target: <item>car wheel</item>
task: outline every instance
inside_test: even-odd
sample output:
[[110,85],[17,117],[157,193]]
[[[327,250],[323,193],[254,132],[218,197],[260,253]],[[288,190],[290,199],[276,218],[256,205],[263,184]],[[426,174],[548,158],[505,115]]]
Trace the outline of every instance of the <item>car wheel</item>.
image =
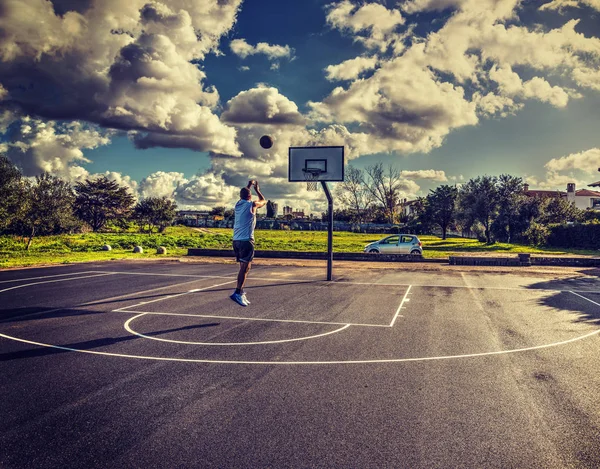
[[372,250],[367,251],[372,254],[376,254],[380,252],[379,251],[375,249],[370,249]]
[[414,250],[409,253],[413,256],[421,256],[422,254],[421,252],[417,250]]

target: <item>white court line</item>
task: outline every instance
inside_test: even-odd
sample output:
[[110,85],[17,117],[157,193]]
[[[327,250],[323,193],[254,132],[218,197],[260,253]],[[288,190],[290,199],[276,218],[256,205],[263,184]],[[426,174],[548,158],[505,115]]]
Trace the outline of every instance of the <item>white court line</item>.
[[[177,294],[165,296],[165,297],[136,304],[137,305],[128,306],[125,308],[135,308],[139,306],[154,303],[159,301],[163,301],[172,298],[174,298],[196,292],[202,291],[221,286],[233,283],[237,281],[236,279],[230,281],[222,283],[199,289],[196,289],[189,291]],[[111,311],[114,312],[123,312],[124,307]],[[127,312],[133,312],[132,310]]]
[[411,287],[411,285],[410,284],[397,310],[395,315],[392,320],[389,326],[389,327],[393,327],[396,321],[399,316],[400,310],[402,309],[403,305],[407,300],[407,297],[410,291]]
[[155,357],[139,355],[132,355],[116,353],[77,349],[31,341],[10,336],[0,333],[0,337],[28,344],[68,351],[115,357],[130,358],[161,361],[169,361],[195,363],[230,364],[257,365],[336,365],[359,364],[377,364],[433,361],[468,358],[501,355],[537,350],[565,345],[571,343],[596,335],[600,333],[600,329],[584,335],[563,341],[554,343],[517,349],[499,351],[443,356],[387,359],[349,360],[314,361],[264,361],[230,360],[194,359],[167,357]]
[[[574,291],[569,291],[572,293],[577,296],[590,302],[598,306],[600,306],[600,303],[598,303],[577,293]],[[592,292],[587,292],[590,293]]]
[[[429,361],[479,357],[501,355],[537,350],[569,344],[599,334],[600,329],[574,338],[553,343],[517,349],[456,355],[424,357],[385,359],[352,360],[308,361],[264,361],[196,359],[165,357],[156,357],[84,350],[26,340],[0,333],[0,337],[28,344],[68,351],[106,356],[162,361],[168,361],[198,363],[233,364],[266,365],[326,365],[349,364],[373,364],[396,363]],[[600,306],[600,304],[578,294],[573,291],[569,291],[592,303]],[[48,283],[73,279],[58,280],[34,283],[30,285],[41,283]],[[0,292],[11,290],[16,287],[0,290]],[[104,275],[109,275],[113,272],[109,272]],[[19,285],[23,287],[28,285]]]
[[98,271],[85,271],[83,272],[78,272],[61,274],[45,276],[37,277],[31,277],[0,281],[0,283],[8,283],[22,281],[26,281],[42,279],[59,277],[63,276],[67,276],[71,275],[71,276],[87,274],[92,273],[98,273]]
[[353,323],[341,322],[313,321],[303,320],[290,320],[282,319],[262,318],[250,317],[228,316],[193,314],[180,313],[158,312],[134,311],[130,311],[123,308],[112,312],[154,315],[177,316],[192,317],[212,319],[237,320],[244,321],[278,322],[285,323],[313,324],[320,325],[346,325],[364,327],[370,327],[389,328],[390,325]]
[[125,329],[132,334],[143,338],[165,342],[194,345],[211,346],[234,346],[257,345],[279,344],[282,343],[306,340],[314,339],[337,333],[351,326],[351,324],[346,324],[342,327],[325,333],[315,335],[296,338],[267,341],[247,342],[204,342],[184,341],[159,338],[145,335],[135,331],[131,328],[130,323],[140,317],[145,315],[145,312],[129,319],[124,325]]
[[0,289],[0,293],[29,286],[49,283],[53,283],[66,281],[77,280],[85,278],[91,278],[105,276],[112,275],[112,273],[101,273],[103,274],[98,274],[85,276],[81,276],[73,278],[61,279],[52,280],[48,280],[41,282],[37,282],[15,286],[1,290]]
[[[567,292],[590,293],[595,293],[595,290],[566,290],[547,288],[528,288],[527,286],[519,287],[474,286],[462,285],[429,284],[425,285],[402,283],[383,283],[363,282],[341,281],[335,280],[332,282],[326,282],[325,280],[313,279],[308,280],[305,278],[300,279],[294,278],[271,278],[251,276],[248,280],[259,280],[273,282],[298,283],[318,283],[320,282],[329,284],[334,283],[338,285],[364,285],[368,286],[407,287],[412,285],[414,287],[454,288],[475,289],[486,290],[484,289],[499,290],[518,291],[541,292]],[[150,273],[142,272],[129,272],[115,271],[109,273],[116,273],[126,275],[171,276],[224,279],[231,278],[233,276],[205,275],[179,274]],[[91,271],[94,272],[106,272],[104,271]],[[247,288],[251,289],[252,285]]]

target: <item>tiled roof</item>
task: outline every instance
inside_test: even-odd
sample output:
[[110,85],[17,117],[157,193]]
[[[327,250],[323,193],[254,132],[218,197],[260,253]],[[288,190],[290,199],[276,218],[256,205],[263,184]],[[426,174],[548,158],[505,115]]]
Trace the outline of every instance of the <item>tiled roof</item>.
[[566,193],[559,191],[537,190],[530,190],[526,191],[523,191],[524,195],[531,197],[564,197]]
[[586,189],[576,190],[576,196],[593,197],[600,197],[600,192],[588,190]]

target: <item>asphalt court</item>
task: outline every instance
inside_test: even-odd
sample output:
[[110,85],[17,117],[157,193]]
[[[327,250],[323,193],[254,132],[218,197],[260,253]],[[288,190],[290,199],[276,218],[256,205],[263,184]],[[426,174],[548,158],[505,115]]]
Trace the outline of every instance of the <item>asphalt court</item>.
[[[321,281],[319,271],[285,267],[253,270],[246,285],[250,307],[241,307],[228,298],[235,285],[235,274],[231,266],[202,266],[191,274],[173,271],[155,272],[150,269],[130,271],[102,269],[4,280],[0,285],[0,300],[11,312],[0,321],[0,337],[36,346],[103,355],[109,357],[224,363],[291,364],[329,364],[442,360],[520,352],[570,344],[597,335],[593,322],[598,316],[600,297],[596,284],[543,281],[500,281],[492,276],[485,283],[480,276],[411,276],[402,273],[366,278],[347,276],[333,282]],[[562,290],[565,286],[583,288],[579,290]]]

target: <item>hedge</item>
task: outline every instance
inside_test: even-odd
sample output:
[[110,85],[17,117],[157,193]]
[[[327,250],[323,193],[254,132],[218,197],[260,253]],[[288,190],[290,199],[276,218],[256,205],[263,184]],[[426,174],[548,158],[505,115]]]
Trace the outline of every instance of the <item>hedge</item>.
[[546,244],[548,247],[569,248],[594,249],[600,249],[600,224],[580,224],[576,225],[556,225],[550,226],[550,234]]

